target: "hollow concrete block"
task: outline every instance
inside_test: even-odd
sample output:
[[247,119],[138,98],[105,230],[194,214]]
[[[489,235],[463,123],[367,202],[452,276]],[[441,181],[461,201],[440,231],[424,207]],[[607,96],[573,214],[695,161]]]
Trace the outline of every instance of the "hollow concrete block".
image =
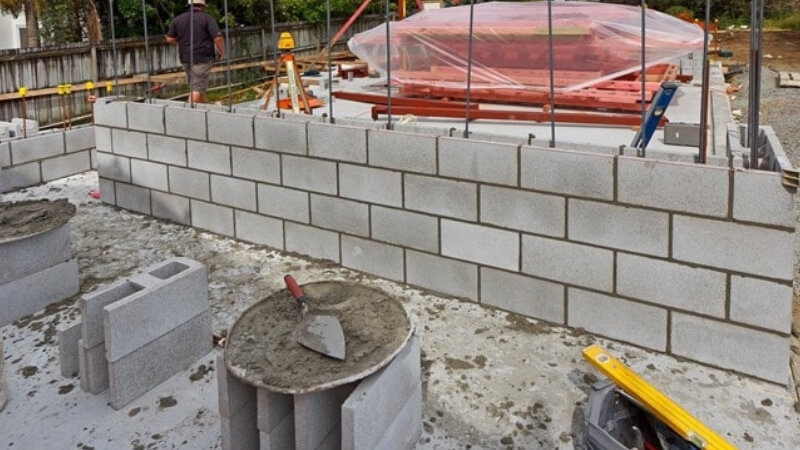
[[437,218],[431,216],[395,209],[371,206],[371,225],[372,237],[378,240],[416,249],[436,253],[439,247],[439,230]]
[[147,215],[151,215],[150,193],[150,189],[121,182],[116,182],[116,196],[117,206]]
[[41,169],[43,182],[47,182],[53,180],[85,172],[92,170],[90,151],[86,150],[52,158],[41,161]]
[[70,225],[66,223],[54,229],[38,234],[0,245],[0,261],[4,261],[3,268],[0,272],[0,285],[28,276],[68,260],[71,258],[70,234]]
[[368,140],[369,164],[373,166],[427,174],[435,174],[437,169],[437,159],[436,155],[437,141],[435,136],[426,136],[415,134],[384,130],[368,130]]
[[364,128],[340,126],[328,124],[308,123],[308,151],[309,155],[322,158],[361,163],[367,163],[367,132]]
[[139,186],[166,191],[168,190],[168,178],[166,165],[152,162],[133,159],[131,162],[131,171],[132,183]]
[[601,154],[531,147],[521,147],[521,187],[543,191],[585,197],[612,200],[614,192],[614,156]]
[[42,183],[40,168],[40,162],[33,162],[25,164],[19,165],[12,167],[3,168],[0,174],[0,193],[8,192],[13,190],[36,185]]
[[145,286],[131,281],[127,279],[123,279],[101,288],[93,292],[85,294],[78,300],[78,304],[80,311],[82,320],[81,327],[81,339],[85,348],[91,348],[105,342],[105,327],[103,317],[103,309],[107,306],[115,302],[128,297],[144,289]]
[[15,165],[61,155],[65,153],[64,133],[60,132],[55,132],[11,141],[11,149],[12,159]]
[[255,148],[265,150],[278,151],[276,152],[299,154],[307,154],[307,134],[306,130],[307,124],[305,121],[300,121],[272,118],[268,118],[256,117],[254,122],[255,132]]
[[402,207],[402,174],[398,172],[344,164],[339,164],[340,196],[372,203],[398,207]]
[[613,276],[614,260],[612,251],[570,242],[525,235],[522,238],[522,272],[542,278],[596,289],[611,292],[613,285]]
[[190,214],[189,199],[180,196],[172,195],[152,190],[151,194],[152,212],[154,216],[170,220],[185,225],[190,225],[191,221]]
[[164,134],[165,130],[164,109],[164,105],[127,102],[128,127],[132,130],[144,131],[146,132]]
[[308,226],[297,224],[290,222],[285,222],[286,251],[293,251],[316,258],[330,260],[336,262],[340,262],[340,245],[338,233]]
[[148,156],[151,161],[160,162],[178,166],[186,166],[187,162],[186,148],[187,146],[186,140],[178,138],[153,134],[147,134]]
[[283,249],[283,221],[273,218],[247,212],[236,210],[234,215],[236,226],[236,236],[238,239],[263,245],[269,246],[274,248]]
[[439,138],[438,162],[440,175],[456,178],[514,186],[518,185],[518,157],[519,145],[480,141],[472,139],[450,138]]
[[59,352],[59,360],[60,372],[63,377],[71,378],[79,375],[80,366],[79,343],[81,336],[81,323],[79,322],[66,327],[62,326],[57,329],[57,337]]
[[431,255],[414,251],[406,250],[406,283],[419,286],[449,295],[466,298],[474,301],[478,301],[478,269],[477,265]]
[[353,201],[338,198],[311,194],[311,220],[313,225],[321,227],[363,236],[369,236],[369,212],[368,205]]
[[565,308],[564,304],[565,290],[563,285],[518,274],[482,267],[480,273],[481,303],[497,307],[509,311],[550,322],[563,324],[565,319]]
[[170,166],[168,170],[170,192],[208,201],[210,198],[210,177],[208,173],[193,170]]
[[234,237],[234,222],[233,209],[226,207],[191,199],[190,204],[191,210],[192,226],[230,237]]
[[107,361],[105,357],[105,347],[103,343],[90,348],[83,345],[82,341],[79,340],[78,345],[79,360],[80,386],[83,391],[95,394],[105,391],[109,386],[109,373]]
[[146,134],[144,133],[125,130],[113,129],[112,133],[113,153],[120,155],[143,159],[147,159],[147,153]]
[[258,449],[260,439],[258,425],[258,405],[256,389],[239,381],[228,372],[224,363],[224,357],[221,352],[217,357],[216,371],[217,369],[219,410],[221,418],[222,447],[226,450],[251,449]]
[[598,202],[570,199],[568,206],[569,216],[568,225],[568,233],[570,240],[595,244],[601,246],[664,257],[668,257],[669,245],[669,215],[664,212],[606,204]]
[[405,205],[407,209],[414,210],[447,217],[473,221],[477,221],[477,185],[473,183],[442,179],[438,178],[413,175],[406,175],[404,187],[405,191]]
[[211,198],[213,202],[227,206],[252,211],[256,211],[257,207],[256,196],[256,186],[255,182],[235,178],[216,175],[211,175]]
[[284,186],[297,188],[309,191],[336,195],[338,190],[337,166],[334,162],[294,156],[284,156],[282,159],[282,177]]
[[115,182],[112,180],[104,178],[99,178],[98,184],[99,190],[101,197],[101,202],[111,205],[116,205],[115,186]]
[[336,428],[341,426],[341,405],[352,392],[355,386],[354,384],[347,384],[334,388],[312,393],[294,395],[295,450],[315,450],[323,444],[330,433]]
[[733,275],[731,279],[730,298],[730,319],[738,322],[757,326],[787,334],[790,332],[792,317],[792,286],[788,285]]
[[35,273],[18,279],[0,286],[0,326],[6,325],[20,318],[40,310],[53,303],[61,301],[77,293],[80,289],[77,260],[71,259]]
[[98,125],[119,128],[127,128],[127,103],[123,101],[113,101],[117,99],[111,97],[100,97],[94,105],[94,110],[95,124]]
[[108,153],[102,152],[98,152],[97,157],[98,172],[101,177],[129,183],[131,180],[130,163],[130,159],[126,157],[118,156]]
[[280,183],[280,158],[277,153],[233,147],[232,150],[232,155],[233,175],[236,177],[277,184]]
[[447,256],[513,271],[519,271],[520,238],[519,233],[489,227],[442,219],[441,224],[441,252],[443,256]]
[[199,109],[194,109],[179,107],[171,107],[169,106],[164,109],[165,119],[166,133],[171,136],[201,140],[205,140],[207,136],[206,125],[206,111]]
[[207,119],[210,126],[208,128],[208,141],[244,147],[254,147],[254,139],[253,116],[226,112],[207,112]]
[[480,186],[480,222],[497,225],[506,228],[558,237],[565,237],[565,214],[566,202],[563,197],[485,185]]
[[188,163],[189,167],[196,169],[227,175],[231,175],[230,147],[223,145],[204,142],[193,141],[189,140],[187,145]]
[[342,265],[381,277],[398,281],[404,281],[404,260],[402,248],[344,235],[341,240],[342,252]]
[[295,448],[294,441],[295,437],[294,420],[294,399],[292,395],[281,394],[259,389],[257,395],[257,420],[260,437],[260,450],[291,450]]
[[272,216],[291,220],[296,222],[309,223],[310,219],[310,195],[306,192],[277,186],[262,184],[258,184],[258,209],[260,213]]
[[65,152],[70,153],[95,148],[95,131],[93,126],[84,126],[86,127],[75,128],[65,132]]

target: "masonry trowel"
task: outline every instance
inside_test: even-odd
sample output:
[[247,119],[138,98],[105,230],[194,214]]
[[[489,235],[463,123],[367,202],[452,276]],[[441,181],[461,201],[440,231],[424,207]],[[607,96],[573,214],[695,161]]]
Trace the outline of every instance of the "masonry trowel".
[[296,328],[294,334],[295,340],[304,347],[329,357],[341,360],[345,359],[346,352],[345,337],[340,321],[332,315],[323,315],[309,312],[308,300],[294,278],[290,275],[285,275],[284,281],[290,293],[301,308],[303,318]]

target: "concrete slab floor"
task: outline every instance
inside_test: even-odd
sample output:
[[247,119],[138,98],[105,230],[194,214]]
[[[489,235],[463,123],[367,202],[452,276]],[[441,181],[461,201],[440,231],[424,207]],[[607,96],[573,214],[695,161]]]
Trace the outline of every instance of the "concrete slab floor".
[[[73,250],[79,261],[84,292],[171,256],[184,256],[204,262],[209,268],[210,296],[216,334],[220,333],[251,303],[282,287],[282,275],[292,272],[300,282],[351,279],[400,297],[411,313],[423,337],[424,433],[417,449],[490,448],[582,448],[582,409],[590,383],[598,374],[580,357],[583,346],[600,342],[687,409],[741,448],[800,448],[800,414],[795,412],[793,395],[789,389],[568,330],[458,300],[434,296],[403,285],[369,277],[328,264],[281,253],[108,207],[87,196],[97,185],[96,173],[87,173],[3,196],[0,200],[67,197],[79,206],[76,217],[71,221]],[[0,448],[93,448],[97,449],[146,448],[221,448],[213,354],[209,354],[121,411],[111,410],[106,393],[95,396],[80,391],[77,380],[60,378],[55,337],[55,325],[73,323],[79,314],[72,300],[0,329],[5,341],[6,374],[10,398],[5,410],[0,413]]]

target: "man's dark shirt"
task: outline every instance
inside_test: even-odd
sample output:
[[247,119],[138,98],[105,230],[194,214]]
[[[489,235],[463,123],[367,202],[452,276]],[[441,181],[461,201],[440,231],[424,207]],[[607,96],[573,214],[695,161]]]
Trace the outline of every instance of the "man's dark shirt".
[[[213,39],[221,35],[221,33],[217,23],[213,17],[197,8],[196,7],[193,14],[194,28],[194,63],[207,63],[215,60],[216,56]],[[190,64],[190,55],[191,49],[190,38],[191,16],[190,12],[187,8],[187,11],[179,15],[171,24],[166,36],[177,38],[179,45],[179,55],[181,63]]]

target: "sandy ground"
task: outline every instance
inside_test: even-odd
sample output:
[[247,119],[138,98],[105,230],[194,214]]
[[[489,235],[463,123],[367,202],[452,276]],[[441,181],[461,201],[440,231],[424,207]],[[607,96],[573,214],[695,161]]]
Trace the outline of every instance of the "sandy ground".
[[[173,255],[197,259],[208,266],[214,333],[222,333],[247,306],[282,287],[282,275],[291,272],[302,282],[337,280],[355,281],[398,297],[408,310],[423,342],[424,432],[417,449],[492,448],[582,448],[583,405],[591,383],[598,375],[581,357],[581,348],[596,342],[606,346],[654,384],[741,448],[800,448],[800,415],[795,412],[794,398],[789,389],[560,328],[471,303],[431,295],[394,282],[371,278],[337,267],[246,244],[109,207],[86,195],[96,187],[96,173],[87,173],[3,196],[0,200],[67,197],[79,207],[71,223],[73,251],[79,260],[83,293]],[[207,356],[120,411],[111,410],[105,393],[95,396],[80,391],[77,380],[60,378],[54,330],[56,325],[73,323],[79,314],[73,299],[0,329],[5,341],[5,362],[10,401],[0,416],[0,448],[81,448],[85,449],[220,448],[214,353]]]

